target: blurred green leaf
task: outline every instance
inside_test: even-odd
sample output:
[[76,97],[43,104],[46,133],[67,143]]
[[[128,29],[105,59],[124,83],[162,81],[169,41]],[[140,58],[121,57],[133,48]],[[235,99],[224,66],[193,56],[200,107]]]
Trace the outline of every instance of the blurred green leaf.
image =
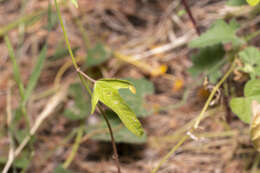
[[229,24],[227,23],[223,20],[219,20],[215,22],[211,28],[207,30],[207,32],[203,34],[199,37],[190,42],[189,46],[193,48],[202,48],[215,45],[217,44],[226,43],[232,43],[234,47],[235,46],[243,44],[244,42],[243,40],[236,36],[236,32],[239,27],[236,21],[234,20],[232,20]]
[[139,117],[144,117],[150,114],[148,113],[144,106],[145,104],[145,96],[154,93],[154,88],[153,83],[145,79],[139,79],[127,78],[124,80],[127,80],[131,82],[134,86],[136,89],[136,94],[131,93],[128,89],[120,89],[119,92],[120,96],[124,99],[129,107],[134,111],[138,118]]
[[109,79],[102,79],[95,82],[94,89],[92,97],[92,113],[94,110],[96,105],[98,100],[99,100],[114,111],[119,117],[125,126],[133,133],[138,136],[142,136],[143,132],[144,134],[141,124],[138,119],[137,119],[135,114],[126,103],[120,96],[118,90],[118,89],[123,88],[129,88],[132,92],[134,86],[129,82],[125,80]]
[[89,114],[90,116],[91,104],[91,100],[90,96],[84,89],[81,84],[77,83],[73,84],[72,83],[69,89],[69,94],[72,98],[73,96],[74,104],[64,111],[64,116],[65,116],[71,120],[78,120],[86,118]]
[[[23,153],[17,158],[16,158],[13,164],[14,167],[22,169],[25,168],[27,168],[30,163],[30,160],[27,159],[28,155],[27,153]],[[7,158],[5,157],[0,156],[0,165],[2,164],[6,164],[7,160]]]
[[53,173],[73,173],[73,172],[62,167],[62,165],[59,165],[58,167],[54,169]]
[[14,133],[15,137],[18,141],[20,144],[27,135],[27,130],[23,129],[18,129],[20,130],[17,129]]
[[204,73],[207,75],[208,75],[210,82],[215,83],[220,78],[222,74],[220,70],[224,62],[223,60],[225,55],[225,52],[223,46],[220,44],[218,44],[213,46],[204,48],[201,49],[198,54],[193,55],[191,58],[193,65],[192,67],[188,69],[188,72],[194,77],[196,77],[202,73]]
[[23,100],[24,96],[24,86],[21,79],[21,74],[19,69],[19,65],[17,63],[14,50],[9,38],[8,35],[5,35],[4,37],[5,43],[7,47],[8,51],[8,53],[12,62],[13,73],[15,81],[17,84],[19,88],[20,95]]
[[241,120],[246,123],[249,124],[251,120],[251,116],[252,112],[251,109],[251,105],[253,100],[258,100],[256,101],[260,102],[260,95],[256,96],[246,97],[236,97],[231,99],[230,104],[230,105],[232,112],[236,114],[240,119]]
[[[64,58],[68,56],[69,56],[69,52],[67,48],[65,47],[64,47],[63,43],[59,43],[55,50],[54,54],[48,57],[48,60],[52,61],[56,61],[56,60]],[[72,50],[73,54],[75,54],[79,48],[80,47],[73,47]]]
[[[118,143],[126,143],[141,144],[146,142],[147,138],[145,134],[140,137],[138,137],[132,133],[124,126],[123,125],[117,115],[112,111],[106,111],[105,113],[113,129],[113,132],[115,140]],[[87,134],[91,133],[95,131],[100,131],[103,133],[97,133],[93,136],[91,136],[91,139],[102,141],[111,141],[110,135],[107,128],[107,125],[104,119],[102,119],[98,124],[87,126],[86,131]]]
[[58,24],[58,18],[57,14],[52,11],[52,5],[50,2],[48,5],[48,22],[46,26],[44,26],[44,29],[47,29],[49,31]]
[[227,5],[234,6],[236,6],[247,5],[247,4],[246,0],[228,0]]
[[260,76],[260,52],[257,48],[253,47],[247,47],[247,48],[240,52],[239,55],[240,58],[244,64],[244,67],[239,69],[249,74],[252,80],[256,78],[256,76]]
[[244,93],[245,97],[256,96],[256,95],[260,95],[260,80],[251,80],[247,82],[244,89]]
[[104,45],[100,43],[97,43],[94,48],[90,49],[88,49],[87,54],[86,60],[85,64],[87,68],[99,65],[103,63],[109,59],[111,57],[109,52],[105,49]]
[[232,98],[230,102],[230,106],[233,112],[244,122],[249,124],[251,121],[252,112],[251,107],[252,101],[255,100],[259,102],[260,102],[260,90],[259,88],[260,84],[260,80],[250,80],[252,81],[248,81],[244,89],[244,93],[245,97],[238,97]]
[[42,48],[37,60],[36,65],[35,65],[33,70],[30,76],[29,81],[26,87],[23,103],[25,104],[29,98],[36,85],[41,73],[44,63],[44,61],[46,57],[47,48],[47,44],[45,44],[43,48]]

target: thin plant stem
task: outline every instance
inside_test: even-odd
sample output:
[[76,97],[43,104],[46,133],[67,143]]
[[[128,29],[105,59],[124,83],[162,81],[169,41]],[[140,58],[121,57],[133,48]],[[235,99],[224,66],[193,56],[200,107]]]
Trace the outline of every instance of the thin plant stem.
[[114,138],[112,129],[110,124],[104,111],[100,105],[98,108],[99,112],[100,111],[104,118],[108,127],[111,138],[112,145],[114,153],[113,155],[113,159],[115,160],[118,171],[118,173],[121,173],[120,166],[120,164],[118,154],[116,145],[115,140]]
[[[63,33],[65,40],[65,42],[67,46],[70,56],[72,60],[73,65],[77,72],[82,83],[86,88],[87,90],[90,94],[91,96],[91,91],[89,87],[85,81],[82,75],[79,71],[79,67],[75,58],[72,50],[69,41],[66,30],[65,31],[65,27],[62,19],[60,10],[59,6],[57,2],[57,0],[55,0],[55,5],[57,12],[59,20]],[[95,81],[93,78],[91,81]],[[88,78],[90,78],[89,75]]]
[[75,70],[83,76],[90,81],[94,83],[97,81],[93,79],[80,70],[80,68],[78,68]]
[[204,115],[204,114],[208,108],[210,103],[214,96],[217,91],[220,87],[233,71],[235,67],[235,60],[233,60],[233,62],[230,67],[229,69],[223,77],[217,84],[213,89],[204,106],[196,121],[194,125],[194,128],[197,129],[200,122]]
[[71,57],[73,64],[75,68],[75,69],[79,68],[78,66],[72,50],[71,48],[67,34],[66,30],[65,32],[65,27],[62,19],[60,10],[59,6],[57,2],[57,0],[55,0],[55,8],[56,6],[58,16],[60,23],[64,36],[66,44],[68,48],[69,53]]
[[[61,14],[57,0],[54,0],[57,12],[59,19],[63,32],[66,44],[72,60],[74,67],[78,74],[81,81],[91,96],[92,94],[92,93],[89,87],[87,82],[86,81],[83,77],[87,78],[89,80],[87,81],[95,82],[95,80],[88,76],[88,77],[86,77],[87,75],[86,74],[82,75],[83,72],[81,71],[73,54],[68,38],[63,22],[61,15]],[[116,161],[116,165],[118,169],[118,173],[121,173],[120,168],[120,163],[118,157],[117,150],[114,138],[112,128],[111,130],[111,126],[103,110],[102,111],[102,107],[98,105],[98,108],[102,115],[106,121],[107,125],[109,129],[110,134],[113,148],[114,152],[114,158]]]
[[195,20],[188,4],[186,0],[182,0],[183,6],[184,6],[186,11],[187,11],[189,17],[198,35],[202,34],[201,33],[199,27],[197,25],[196,20]]

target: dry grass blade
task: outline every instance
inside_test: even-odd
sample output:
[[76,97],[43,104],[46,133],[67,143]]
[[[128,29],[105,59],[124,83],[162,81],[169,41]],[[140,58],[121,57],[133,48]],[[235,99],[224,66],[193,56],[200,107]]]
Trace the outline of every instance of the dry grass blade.
[[15,158],[16,157],[21,153],[24,148],[28,143],[33,135],[35,135],[36,132],[45,119],[52,113],[61,101],[65,98],[67,86],[63,86],[65,87],[59,89],[55,95],[47,102],[47,104],[41,113],[38,117],[34,125],[33,126],[30,130],[30,135],[26,136],[22,142],[15,151],[14,153],[14,157],[10,159],[10,161],[6,164],[4,168],[3,173],[7,173],[11,166]]

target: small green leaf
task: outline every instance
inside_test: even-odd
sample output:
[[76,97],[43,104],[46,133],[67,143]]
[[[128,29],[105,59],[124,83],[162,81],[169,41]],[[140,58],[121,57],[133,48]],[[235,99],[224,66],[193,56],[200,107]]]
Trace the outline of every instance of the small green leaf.
[[[129,107],[126,103],[120,96],[118,90],[118,89],[122,88],[126,88],[133,87],[133,85],[129,82],[124,80],[108,79],[102,79],[95,82],[94,89],[94,93],[92,97],[92,101],[93,105],[96,103],[96,100],[99,100],[114,111],[119,117],[125,126],[133,133],[138,136],[140,136],[143,134],[143,130],[141,124],[138,119],[137,119],[135,114]],[[92,112],[93,110],[93,106],[92,107]]]
[[189,46],[193,48],[201,48],[211,46],[222,43],[226,43],[230,42],[235,46],[243,44],[244,42],[243,40],[236,36],[236,32],[238,28],[238,24],[234,21],[231,21],[229,24],[227,23],[223,20],[217,20],[213,25],[207,32],[203,34],[198,38],[197,38],[190,42]]
[[69,95],[73,97],[74,103],[69,108],[65,110],[64,115],[65,116],[70,119],[73,120],[78,120],[86,118],[89,114],[90,116],[91,103],[91,99],[88,93],[86,93],[81,84],[77,83],[73,84],[72,83],[69,89]]
[[248,4],[252,6],[256,6],[260,1],[260,0],[247,0]]
[[259,87],[260,83],[260,80],[252,80],[248,82],[247,83],[244,89],[244,93],[245,97],[238,97],[232,98],[230,102],[230,106],[232,110],[240,119],[246,123],[250,123],[251,121],[252,114],[251,105],[253,100],[260,101],[260,91]]
[[85,63],[86,67],[91,67],[99,65],[103,63],[108,60],[111,56],[110,57],[110,52],[108,52],[105,48],[103,44],[99,43],[97,43],[94,48],[90,49],[88,49],[87,54],[87,55]]
[[78,8],[78,4],[77,0],[71,0],[71,1],[76,8]]
[[[136,90],[135,89],[134,86],[128,81],[127,80],[111,79],[102,79],[98,81],[101,81],[108,82],[110,86],[111,87],[116,90],[123,88],[128,88],[131,92]],[[96,105],[98,102],[98,98],[99,100],[98,95],[96,91],[98,90],[95,89],[96,85],[94,85],[94,89],[92,97],[92,106],[91,113],[92,115],[95,110]]]
[[196,77],[202,73],[206,73],[204,74],[209,76],[209,78],[210,82],[215,83],[221,76],[221,74],[220,69],[224,62],[223,60],[225,55],[225,52],[223,46],[220,44],[218,44],[213,46],[204,48],[201,49],[198,54],[194,55],[191,57],[193,64],[193,66],[187,70],[193,77]]
[[244,64],[244,67],[240,69],[249,74],[252,80],[256,78],[256,76],[260,76],[260,52],[257,48],[253,47],[247,47],[247,48],[240,52],[239,55],[240,58]]
[[250,123],[251,117],[251,111],[250,107],[251,103],[251,99],[240,97],[242,98],[232,98],[230,102],[230,105],[232,112],[236,114],[239,118],[239,119],[248,124]]

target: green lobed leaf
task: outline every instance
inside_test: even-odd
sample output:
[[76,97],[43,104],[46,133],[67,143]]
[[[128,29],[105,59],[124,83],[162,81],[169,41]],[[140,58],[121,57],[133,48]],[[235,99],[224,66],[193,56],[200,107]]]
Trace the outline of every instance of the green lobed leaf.
[[154,88],[153,83],[143,78],[144,79],[140,79],[126,78],[126,80],[130,81],[134,86],[136,89],[136,94],[131,93],[129,90],[125,89],[120,89],[119,92],[120,96],[124,99],[129,107],[134,111],[138,118],[139,117],[143,117],[149,115],[149,113],[145,108],[145,96],[154,93]]
[[[130,90],[130,91],[133,90],[133,86],[134,87],[132,83],[126,80],[115,79],[111,78],[107,78],[105,79],[101,79],[98,81],[103,81],[107,83],[109,83],[110,87],[114,89],[114,90],[118,90],[124,88],[126,88]],[[98,85],[94,85],[92,99],[92,104],[91,115],[95,110],[96,104],[97,104],[99,99],[97,91],[95,87]],[[134,88],[134,93],[136,92]]]
[[85,91],[80,83],[74,83],[76,84],[71,84],[69,90],[69,95],[73,97],[74,103],[73,105],[64,111],[64,116],[70,119],[71,120],[76,120],[85,119],[89,114],[90,116],[91,106],[91,99],[89,94],[85,92]]
[[248,47],[239,53],[239,56],[240,58],[244,64],[244,67],[240,69],[249,74],[252,80],[256,78],[256,76],[260,76],[260,52],[257,48],[250,46],[252,47]]
[[225,55],[225,51],[224,50],[223,45],[219,44],[208,47],[202,48],[199,52],[199,53],[192,56],[191,58],[193,65],[192,67],[188,69],[188,71],[193,77],[197,77],[199,74],[204,73],[207,75],[208,75],[210,82],[215,83],[221,76],[222,75],[220,69],[224,62],[223,60]]
[[95,82],[93,95],[92,96],[92,112],[94,111],[97,100],[99,100],[114,111],[119,117],[125,126],[133,133],[138,136],[140,136],[144,133],[141,124],[138,119],[137,119],[135,114],[126,103],[120,96],[118,90],[118,89],[123,88],[130,88],[128,89],[135,87],[129,82],[124,80],[108,79],[102,79]]
[[235,46],[243,44],[244,42],[243,40],[236,36],[236,32],[238,28],[238,24],[234,21],[231,21],[229,24],[227,23],[223,20],[217,20],[213,25],[207,32],[203,34],[198,38],[197,38],[190,42],[189,46],[193,48],[201,48],[216,45],[214,44],[227,43],[231,43]]

